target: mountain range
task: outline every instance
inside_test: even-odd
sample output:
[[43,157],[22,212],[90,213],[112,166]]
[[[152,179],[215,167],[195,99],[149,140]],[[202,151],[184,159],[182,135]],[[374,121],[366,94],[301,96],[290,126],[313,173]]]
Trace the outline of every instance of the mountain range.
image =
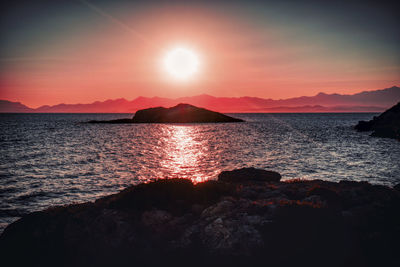
[[176,98],[177,99],[154,97],[139,97],[130,101],[122,98],[113,100],[99,101],[87,104],[60,104],[51,106],[45,105],[38,108],[31,108],[19,102],[13,102],[6,100],[0,100],[0,112],[3,113],[133,113],[140,109],[159,106],[170,107],[180,103],[186,103],[220,112],[229,113],[284,112],[381,112],[400,101],[400,87],[394,86],[393,87],[379,90],[369,91],[365,91],[350,95],[320,93],[314,96],[306,96],[277,100],[254,97],[216,97],[204,94],[196,96]]

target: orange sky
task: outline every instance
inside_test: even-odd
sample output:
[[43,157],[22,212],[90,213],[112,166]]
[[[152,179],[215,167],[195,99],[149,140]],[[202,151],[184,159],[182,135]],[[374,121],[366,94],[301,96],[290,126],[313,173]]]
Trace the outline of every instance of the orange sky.
[[[235,9],[226,12],[221,8],[175,6],[170,8],[150,6],[143,6],[138,10],[108,10],[97,6],[93,8],[82,6],[91,16],[79,24],[65,21],[52,27],[47,21],[46,27],[51,27],[33,38],[31,47],[16,52],[11,56],[2,56],[0,72],[0,99],[19,101],[31,107],[47,104],[70,103],[88,103],[93,101],[120,98],[133,99],[139,96],[179,97],[206,94],[217,96],[253,96],[276,99],[315,94],[319,92],[334,93],[353,93],[365,90],[381,89],[400,84],[400,69],[397,58],[392,56],[381,47],[372,45],[359,47],[358,38],[338,39],[338,31],[330,32],[304,24],[281,24],[249,19]],[[201,64],[199,72],[191,79],[185,82],[179,82],[170,78],[162,67],[162,59],[169,50],[181,46],[190,48],[199,55]],[[45,28],[40,22],[33,26],[39,31]],[[63,32],[61,25],[70,25]]]

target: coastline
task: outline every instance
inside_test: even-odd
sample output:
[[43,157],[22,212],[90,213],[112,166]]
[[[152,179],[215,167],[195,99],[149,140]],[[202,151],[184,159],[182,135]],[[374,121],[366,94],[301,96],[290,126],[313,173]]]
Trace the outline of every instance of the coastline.
[[15,265],[26,264],[48,266],[61,263],[65,266],[103,266],[112,265],[117,266],[138,265],[157,266],[165,264],[178,266],[188,264],[199,266],[206,264],[213,266],[255,266],[269,264],[273,266],[289,266],[296,264],[335,266],[373,266],[377,265],[394,266],[400,262],[400,258],[397,254],[397,241],[400,236],[400,220],[397,214],[400,207],[400,193],[398,185],[393,188],[361,182],[342,181],[337,183],[318,180],[294,180],[280,182],[280,174],[251,168],[246,168],[220,174],[218,181],[208,181],[194,185],[189,179],[174,179],[160,180],[127,188],[119,193],[104,197],[92,202],[50,208],[44,211],[32,213],[9,225],[0,237],[0,250],[5,261]]

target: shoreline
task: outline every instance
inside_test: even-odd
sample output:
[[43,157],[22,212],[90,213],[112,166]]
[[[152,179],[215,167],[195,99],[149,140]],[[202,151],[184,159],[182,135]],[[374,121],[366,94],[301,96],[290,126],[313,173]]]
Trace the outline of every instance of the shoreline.
[[[400,220],[397,214],[400,207],[400,185],[393,188],[361,182],[342,181],[337,183],[318,180],[297,180],[281,181],[278,173],[249,168],[220,173],[218,180],[194,184],[189,180],[183,179],[160,180],[130,187],[116,194],[100,198],[93,202],[54,207],[27,215],[8,226],[0,237],[0,248],[8,262],[13,263],[39,263],[43,266],[51,266],[56,262],[62,266],[107,265],[124,266],[134,264],[152,266],[157,266],[163,263],[182,265],[189,262],[193,265],[230,266],[262,265],[283,266],[306,263],[310,266],[373,266],[379,264],[394,266],[400,262],[400,256],[396,255],[397,241],[400,236]],[[20,253],[28,257],[17,258]]]

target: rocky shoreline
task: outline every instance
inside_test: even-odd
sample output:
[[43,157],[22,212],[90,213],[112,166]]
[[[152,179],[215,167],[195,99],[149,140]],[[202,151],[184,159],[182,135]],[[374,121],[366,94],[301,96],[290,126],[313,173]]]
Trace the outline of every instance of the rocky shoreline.
[[400,102],[384,112],[378,116],[369,121],[360,121],[355,127],[355,129],[361,132],[366,131],[373,131],[371,136],[378,137],[392,138],[400,141]]
[[306,181],[302,180],[281,181],[279,173],[251,168],[245,168],[219,174],[219,180],[195,184],[185,179],[160,180],[127,188],[119,193],[101,198],[94,202],[52,208],[27,215],[7,227],[0,238],[0,253],[4,266],[198,266],[386,266],[400,266],[400,257],[398,253],[400,233],[400,185],[391,188],[364,182],[342,181],[338,183],[319,180]]

